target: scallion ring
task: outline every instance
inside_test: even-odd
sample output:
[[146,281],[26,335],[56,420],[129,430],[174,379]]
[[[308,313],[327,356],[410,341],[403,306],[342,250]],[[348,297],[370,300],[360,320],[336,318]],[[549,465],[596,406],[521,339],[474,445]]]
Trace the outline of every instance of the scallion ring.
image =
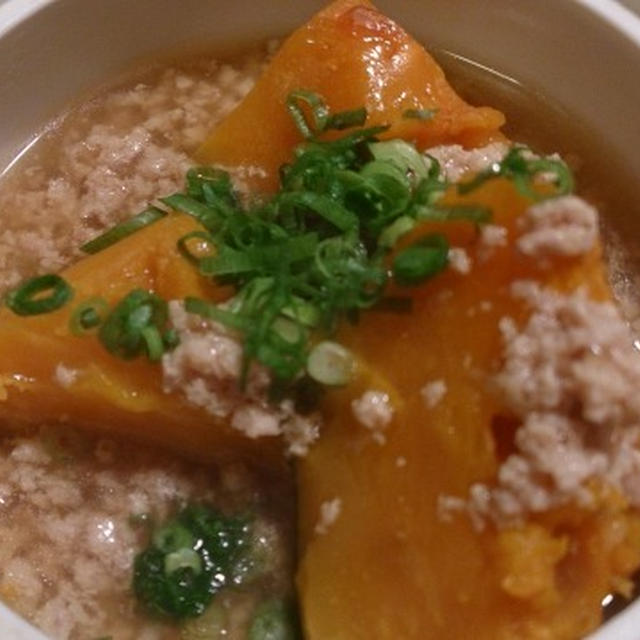
[[417,285],[434,276],[445,268],[448,262],[448,253],[449,245],[445,235],[434,233],[426,236],[417,242],[399,252],[393,260],[392,269],[394,278],[398,284],[405,286]]
[[437,109],[419,108],[411,108],[405,110],[402,114],[403,119],[415,119],[423,121],[427,121],[432,119],[436,114],[438,110]]
[[151,292],[141,289],[134,289],[120,301],[105,320],[100,328],[98,336],[101,342],[110,353],[125,359],[134,358],[145,352],[151,361],[155,361],[159,359],[164,351],[164,345],[160,331],[164,330],[168,315],[166,302]]
[[61,308],[73,297],[73,288],[61,277],[54,274],[48,274],[29,279],[17,288],[8,293],[5,299],[6,304],[15,314],[23,316],[37,315],[51,312]]
[[164,571],[167,576],[181,569],[190,569],[196,574],[202,573],[202,560],[199,555],[194,549],[188,548],[182,548],[165,556],[164,563]]
[[[182,256],[194,264],[198,264],[202,258],[215,256],[215,249],[212,236],[208,233],[204,231],[193,231],[179,238],[177,243],[177,247]],[[192,242],[195,238],[199,242]]]
[[70,331],[75,335],[81,336],[87,334],[93,329],[97,328],[104,320],[108,311],[108,303],[103,298],[97,297],[93,297],[82,302],[76,307],[71,316],[69,322]]
[[[305,90],[295,90],[290,93],[287,98],[286,103],[287,108],[293,119],[296,126],[304,138],[308,139],[313,138],[316,134],[325,130],[329,116],[329,110],[323,98],[317,94],[313,92]],[[310,123],[306,116],[301,103],[306,103],[311,111],[312,121]]]
[[338,343],[330,341],[322,341],[315,346],[309,354],[306,367],[308,373],[311,378],[324,385],[339,386],[347,384],[353,376],[355,365],[354,359],[350,351]]

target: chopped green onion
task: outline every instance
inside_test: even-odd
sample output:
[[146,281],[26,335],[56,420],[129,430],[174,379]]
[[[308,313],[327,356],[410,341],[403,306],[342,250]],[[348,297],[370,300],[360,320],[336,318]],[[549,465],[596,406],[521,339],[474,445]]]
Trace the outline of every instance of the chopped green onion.
[[314,328],[318,326],[320,322],[320,314],[317,306],[311,304],[296,296],[292,296],[291,303],[287,306],[283,307],[281,311],[282,315],[292,319],[308,327]]
[[491,209],[482,206],[462,205],[433,205],[435,206],[419,207],[415,215],[418,220],[441,221],[445,221],[464,220],[478,224],[489,222],[492,217]]
[[445,236],[441,234],[429,234],[416,243],[400,251],[394,258],[392,267],[394,278],[400,285],[410,286],[419,284],[435,275],[444,269],[447,265],[449,244]]
[[229,311],[199,298],[191,297],[187,297],[184,301],[185,309],[188,313],[192,313],[200,316],[220,323],[233,328],[244,330],[249,329],[249,322],[239,314]]
[[29,279],[17,288],[7,294],[5,300],[6,304],[15,314],[23,316],[37,315],[54,311],[64,306],[73,296],[73,288],[61,277],[53,273]]
[[171,350],[179,344],[180,340],[178,333],[175,329],[166,329],[162,335],[162,340],[166,350]]
[[[291,92],[288,96],[286,102],[286,106],[302,136],[307,139],[313,138],[317,132],[321,132],[325,130],[329,115],[329,110],[323,98],[317,94],[313,92],[305,90],[297,90]],[[311,109],[312,123],[310,124],[305,114],[301,104],[305,104]]]
[[198,200],[205,200],[208,204],[225,205],[231,207],[238,205],[234,192],[230,176],[226,171],[213,167],[204,166],[190,168],[186,175],[187,189],[187,195]]
[[150,361],[154,362],[160,360],[165,350],[165,345],[158,329],[154,326],[147,326],[140,330],[141,335],[146,345],[147,354]]
[[177,193],[161,199],[163,203],[175,210],[190,215],[200,222],[205,228],[209,229],[216,228],[221,221],[219,212],[209,204],[205,204],[187,195]]
[[84,335],[97,327],[102,323],[108,312],[108,303],[103,298],[97,297],[92,297],[80,303],[75,309],[71,316],[69,323],[70,331],[75,335],[79,336]]
[[416,226],[416,221],[414,218],[407,216],[401,216],[383,230],[378,239],[378,245],[386,249],[391,249],[397,242],[400,238],[410,232]]
[[347,231],[358,228],[359,224],[358,218],[353,212],[342,206],[331,197],[307,191],[303,192],[289,192],[283,193],[278,196],[278,204],[282,207],[302,207],[315,213],[337,227],[340,231]]
[[[574,183],[571,172],[566,164],[561,160],[547,158],[527,157],[531,152],[525,147],[516,145],[511,148],[501,162],[495,163],[469,180],[458,185],[458,192],[462,194],[469,193],[488,181],[501,176],[511,180],[521,194],[534,200],[541,200],[568,194],[573,191]],[[546,174],[550,176],[550,182],[555,188],[552,192],[546,192],[542,187],[541,177]]]
[[155,207],[149,207],[128,220],[118,224],[80,247],[83,252],[90,254],[94,254],[118,242],[124,238],[149,225],[167,215],[165,212]]
[[365,124],[367,117],[367,112],[366,108],[362,107],[358,109],[342,111],[335,114],[331,114],[328,118],[325,125],[324,130],[342,130],[357,126],[361,126]]
[[[272,371],[272,397],[293,390],[309,361],[311,373],[323,350],[310,349],[319,332],[333,333],[342,317],[355,321],[360,310],[374,307],[381,299],[392,273],[385,259],[399,239],[423,219],[486,221],[489,211],[475,207],[448,207],[438,204],[448,186],[437,161],[420,154],[414,146],[402,140],[379,141],[377,136],[390,128],[384,125],[365,128],[367,110],[359,108],[331,114],[323,96],[301,89],[288,95],[286,106],[306,141],[295,149],[291,163],[280,168],[281,189],[271,197],[258,198],[246,205],[234,192],[229,174],[214,167],[195,167],[188,172],[186,191],[164,198],[165,205],[195,217],[205,229],[187,234],[178,240],[178,249],[204,275],[235,288],[235,295],[220,305],[197,298],[185,299],[186,310],[219,323],[239,334],[244,346],[241,385],[245,383],[251,362],[258,362]],[[153,305],[142,304],[140,309],[127,310],[108,339],[105,324],[100,330],[107,344],[125,358],[144,352],[154,361],[177,343],[177,336],[154,318]],[[403,271],[412,271],[404,279],[415,280],[437,271],[447,251],[427,243],[416,251],[429,254],[429,265],[420,264],[419,277],[404,264],[410,256],[397,257],[396,279],[402,280]],[[329,141],[318,137],[327,130],[351,128],[357,129]],[[434,116],[430,110],[408,110],[404,116],[425,119]],[[343,379],[325,375],[332,385]]]
[[405,110],[402,115],[403,118],[408,119],[415,119],[425,121],[431,120],[435,116],[439,109],[419,109],[411,108]]
[[124,359],[132,359],[145,352],[151,361],[158,360],[164,351],[160,330],[164,330],[168,315],[166,302],[151,292],[141,289],[135,289],[122,299],[105,319],[98,333],[99,339],[109,352]]
[[355,365],[354,359],[351,353],[344,347],[336,342],[328,341],[323,341],[316,345],[309,354],[307,361],[307,371],[311,378],[322,384],[333,386],[339,386],[347,384],[353,376]]
[[184,547],[165,556],[164,563],[164,568],[165,574],[169,575],[181,569],[187,568],[192,570],[195,574],[199,574],[203,571],[202,561],[199,554],[193,549],[188,547]]
[[194,537],[191,531],[184,526],[178,523],[173,522],[154,531],[152,539],[153,545],[161,551],[168,553],[176,551],[185,548],[192,548],[195,541]]
[[369,144],[369,149],[376,160],[392,163],[406,175],[412,177],[416,182],[420,180],[429,178],[429,169],[424,157],[419,153],[415,147],[403,140],[389,140]]
[[[215,248],[213,245],[213,239],[210,233],[203,231],[193,231],[179,238],[177,243],[177,247],[180,252],[186,259],[195,264],[199,264],[200,260],[205,257],[212,257],[215,253]],[[196,244],[195,251],[191,248],[192,244]],[[191,243],[195,238],[200,242]]]

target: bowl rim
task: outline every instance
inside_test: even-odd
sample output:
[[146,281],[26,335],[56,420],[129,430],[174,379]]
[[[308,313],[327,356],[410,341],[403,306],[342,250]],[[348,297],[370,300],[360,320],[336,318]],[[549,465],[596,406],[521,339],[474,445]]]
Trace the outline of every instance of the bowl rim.
[[[640,47],[640,15],[617,0],[568,0],[588,10],[623,34]],[[22,22],[57,0],[5,0],[0,6],[0,38]]]
[[[565,0],[577,5],[611,28],[640,50],[640,14],[617,0]],[[0,40],[30,18],[58,0],[0,0]],[[631,604],[588,636],[588,640],[615,640],[619,637],[632,638],[640,622],[640,596],[637,601]],[[48,640],[47,636],[0,600],[0,631],[9,632],[14,640]]]

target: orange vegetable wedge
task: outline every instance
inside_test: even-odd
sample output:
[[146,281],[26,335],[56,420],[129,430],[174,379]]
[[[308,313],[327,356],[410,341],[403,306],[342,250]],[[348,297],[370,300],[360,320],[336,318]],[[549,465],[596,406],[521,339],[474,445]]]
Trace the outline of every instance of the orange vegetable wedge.
[[[276,190],[279,167],[289,160],[292,148],[302,140],[286,108],[286,98],[292,90],[306,89],[324,96],[333,112],[365,107],[369,114],[366,125],[392,125],[382,137],[411,139],[421,148],[445,142],[476,146],[500,136],[499,129],[505,121],[503,115],[491,108],[475,108],[464,102],[448,84],[441,69],[421,45],[390,19],[380,13],[366,0],[337,0],[316,15],[287,39],[253,89],[236,109],[212,132],[197,154],[199,161],[244,168],[250,185],[257,190]],[[409,109],[434,110],[433,119],[425,121],[405,118],[403,114]]]
[[[320,440],[299,464],[299,514],[301,562],[298,581],[307,640],[436,640],[576,639],[599,623],[601,599],[640,563],[640,520],[627,514],[625,502],[609,497],[592,511],[569,509],[534,519],[520,529],[474,531],[466,515],[458,514],[447,522],[438,515],[438,496],[466,496],[471,483],[494,479],[508,436],[496,441],[492,430],[499,427],[500,406],[487,387],[487,379],[498,368],[501,343],[498,322],[505,315],[521,321],[528,313],[522,304],[508,294],[508,285],[516,279],[533,278],[563,291],[584,284],[596,300],[609,298],[599,248],[581,258],[557,260],[547,271],[536,267],[534,260],[518,254],[512,242],[483,259],[474,226],[463,222],[425,225],[417,232],[440,231],[447,235],[452,246],[465,248],[473,261],[472,272],[465,276],[450,270],[413,291],[414,313],[405,315],[377,312],[365,313],[357,327],[344,329],[340,339],[372,367],[384,373],[387,385],[402,391],[403,405],[398,407],[381,446],[355,418],[350,406],[355,394],[348,389],[329,397],[326,423]],[[466,202],[491,206],[497,223],[507,227],[514,238],[514,220],[528,204],[507,181],[494,180],[468,196]],[[420,394],[424,384],[444,380],[448,391],[436,406],[429,408]],[[323,503],[339,500],[339,514],[323,534],[317,530]]]
[[[108,353],[95,335],[75,336],[69,330],[69,318],[76,305],[86,299],[100,295],[113,305],[134,288],[147,288],[167,300],[193,295],[216,300],[226,297],[228,293],[199,275],[198,271],[178,253],[176,242],[179,237],[199,227],[193,218],[182,214],[172,214],[65,270],[61,274],[75,290],[74,300],[60,310],[39,316],[19,317],[4,307],[0,312],[0,415],[10,423],[40,424],[55,421],[104,429],[110,433],[167,446],[202,460],[247,454],[265,457],[265,463],[278,449],[270,440],[256,443],[200,410],[189,405],[177,395],[163,393],[161,366],[142,357],[127,362]],[[72,373],[66,383],[56,372],[60,365]]]

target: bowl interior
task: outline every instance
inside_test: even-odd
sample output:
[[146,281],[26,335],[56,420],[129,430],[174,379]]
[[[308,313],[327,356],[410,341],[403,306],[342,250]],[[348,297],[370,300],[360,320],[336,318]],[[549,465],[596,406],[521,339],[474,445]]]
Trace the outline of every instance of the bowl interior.
[[[212,49],[218,52],[236,50],[243,44],[287,33],[324,4],[318,0],[236,0],[232,1],[200,0],[100,0],[10,0],[0,7],[0,85],[3,89],[0,104],[0,171],[25,149],[46,122],[71,101],[132,65],[132,61],[141,61],[169,53]],[[640,102],[640,86],[629,72],[640,64],[640,21],[616,2],[590,0],[532,3],[525,0],[492,0],[491,4],[469,0],[379,0],[378,5],[401,23],[430,48],[449,50],[512,78],[550,97],[583,124],[585,135],[602,141],[629,175],[633,188],[640,188],[640,155],[637,151],[637,106]],[[634,640],[640,620],[640,601],[592,636],[601,640]],[[43,636],[27,629],[0,605],[0,630],[3,637],[34,640]],[[639,223],[628,222],[629,226],[640,231]]]

